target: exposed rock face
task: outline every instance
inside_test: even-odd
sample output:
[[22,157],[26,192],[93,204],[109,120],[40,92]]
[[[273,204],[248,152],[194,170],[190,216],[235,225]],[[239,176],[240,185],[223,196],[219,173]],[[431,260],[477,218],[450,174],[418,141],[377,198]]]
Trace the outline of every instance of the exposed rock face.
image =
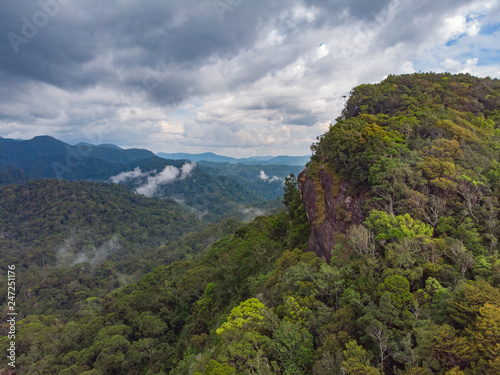
[[350,226],[360,224],[365,220],[360,210],[364,200],[364,195],[353,196],[349,196],[347,192],[349,185],[348,181],[339,180],[331,173],[324,168],[320,168],[318,172],[313,175],[309,169],[304,170],[298,177],[298,184],[309,222],[311,225],[311,232],[307,247],[307,250],[312,252],[329,262],[331,258],[333,249],[336,243],[336,236],[347,231]]

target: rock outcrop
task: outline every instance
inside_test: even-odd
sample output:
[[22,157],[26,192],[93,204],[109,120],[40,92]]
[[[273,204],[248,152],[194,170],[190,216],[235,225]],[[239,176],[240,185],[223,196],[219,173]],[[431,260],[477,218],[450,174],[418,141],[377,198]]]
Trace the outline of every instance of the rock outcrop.
[[329,262],[332,256],[332,251],[336,244],[336,237],[340,234],[345,234],[350,226],[361,224],[364,220],[361,210],[364,199],[363,194],[351,195],[349,193],[350,182],[340,179],[324,165],[320,165],[315,171],[308,169],[304,170],[298,177],[298,183],[308,220],[311,225],[311,232],[307,247],[307,250],[312,252]]

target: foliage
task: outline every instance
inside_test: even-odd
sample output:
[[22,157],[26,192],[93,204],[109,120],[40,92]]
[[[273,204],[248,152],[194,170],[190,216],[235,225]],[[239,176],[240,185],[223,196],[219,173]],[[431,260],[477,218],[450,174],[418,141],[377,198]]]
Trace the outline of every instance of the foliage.
[[414,219],[409,214],[394,216],[389,215],[383,211],[373,210],[365,222],[366,226],[378,234],[375,240],[388,240],[400,238],[407,238],[411,239],[424,236],[427,237],[432,237],[433,229],[431,226]]
[[[61,209],[64,215],[83,214],[86,222],[94,223],[85,207],[98,199],[99,193],[88,203],[78,203],[94,191],[82,183],[76,199],[63,191],[77,188],[50,181],[50,189],[34,183],[44,194],[20,187],[4,187],[1,209],[13,217],[13,224],[3,219],[8,229],[3,239],[20,255],[23,248],[12,241],[13,225],[28,227],[31,231],[14,239],[39,250],[23,273],[34,272],[19,284],[27,316],[19,316],[17,344],[19,370],[24,373],[95,374],[392,374],[410,375],[455,374],[491,374],[500,373],[500,265],[497,247],[500,230],[499,219],[500,83],[496,80],[475,78],[468,75],[418,74],[389,77],[377,85],[362,85],[354,89],[341,117],[312,147],[314,152],[308,173],[312,174],[328,168],[356,194],[364,196],[363,218],[343,232],[335,232],[336,243],[330,263],[305,250],[310,230],[295,176],[285,179],[283,202],[285,210],[240,226],[231,220],[182,237],[180,229],[175,241],[146,246],[160,229],[156,226],[163,210],[175,210],[169,201],[151,203],[151,211],[140,207],[149,203],[134,195],[114,207],[116,197],[124,195],[122,190],[111,190],[107,200],[91,206],[103,213],[113,209],[106,220],[97,218],[102,233],[126,233],[128,242],[145,246],[135,251],[162,264],[127,285],[114,285],[114,269],[125,253],[93,269],[83,264],[51,271],[33,265],[43,260],[50,265],[51,253],[38,242],[38,226],[45,232],[60,225],[48,215],[44,223],[37,209],[48,193],[61,196],[53,212]],[[19,203],[31,212],[37,224],[15,213]],[[31,313],[36,308],[28,303],[33,293],[44,308],[38,316]],[[58,287],[44,293],[48,274]],[[79,295],[78,303],[68,303],[68,290]],[[5,337],[0,340],[0,350],[6,351],[10,342]],[[59,306],[71,305],[72,314],[61,314]],[[141,263],[142,258],[130,257],[128,267]],[[125,211],[138,214],[136,227]],[[144,239],[138,228],[151,230]],[[124,236],[118,237],[123,247],[127,243]],[[212,230],[217,240],[207,240]],[[50,244],[62,243],[59,237]]]

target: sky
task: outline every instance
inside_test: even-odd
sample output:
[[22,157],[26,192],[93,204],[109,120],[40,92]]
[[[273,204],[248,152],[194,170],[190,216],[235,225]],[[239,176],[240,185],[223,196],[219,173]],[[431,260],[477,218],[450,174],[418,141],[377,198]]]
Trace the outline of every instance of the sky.
[[105,0],[3,0],[0,4],[0,137],[28,139],[38,135],[50,135],[66,142],[112,143],[125,148],[139,147],[158,152],[209,152],[236,157],[264,155],[308,155],[311,145],[339,116],[351,89],[359,84],[381,82],[387,75],[420,72],[463,72],[482,77],[500,78],[500,0],[469,1],[459,0],[329,0]]

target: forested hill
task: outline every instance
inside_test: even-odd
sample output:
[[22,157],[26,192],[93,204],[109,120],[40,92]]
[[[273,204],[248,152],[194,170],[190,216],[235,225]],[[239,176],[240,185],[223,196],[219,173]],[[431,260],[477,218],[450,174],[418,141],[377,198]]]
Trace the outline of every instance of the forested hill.
[[151,151],[140,149],[133,149],[125,150],[113,145],[103,145],[95,146],[85,143],[73,146],[49,136],[38,136],[28,140],[3,139],[0,143],[0,185],[24,182],[31,178],[56,178],[70,180],[105,180],[127,168],[136,168],[138,160],[147,160],[150,165],[162,160],[156,157]]
[[[408,214],[411,218],[430,226],[433,238],[448,239],[453,238],[475,256],[493,256],[499,238],[498,201],[500,178],[500,81],[476,78],[468,75],[425,74],[423,75],[391,76],[378,85],[363,85],[354,89],[340,119],[312,147],[315,152],[308,172],[303,175],[319,181],[321,176],[317,169],[329,170],[332,181],[348,184],[352,214],[356,213],[352,203],[356,201],[364,202],[359,208],[363,215],[354,215],[362,218],[371,214],[377,221],[370,229],[386,224],[382,218]],[[338,218],[330,218],[333,224],[343,222],[341,209],[346,209],[344,202],[336,208]],[[319,229],[319,220],[312,229]],[[331,254],[320,254],[327,257]]]
[[[227,233],[235,229],[235,220],[226,221],[216,226],[207,227],[190,212],[171,200],[160,201],[135,194],[125,187],[113,184],[82,182],[69,182],[61,180],[39,180],[16,186],[0,187],[0,257],[3,264],[15,264],[20,275],[19,294],[17,299],[21,317],[31,313],[44,314],[56,313],[64,315],[75,307],[75,303],[83,301],[92,296],[102,296],[112,289],[138,279],[159,265],[183,259]],[[189,232],[205,233],[200,237],[196,237]],[[6,305],[6,299],[2,299],[2,305]]]
[[[114,182],[124,184],[133,190],[149,196],[171,198],[189,207],[207,222],[216,223],[231,216],[247,222],[263,212],[269,212],[281,206],[279,201],[282,194],[284,178],[292,173],[298,174],[304,167],[293,165],[250,165],[203,162],[199,164],[192,164],[185,160],[168,160],[155,156],[151,151],[140,149],[123,149],[112,144],[94,145],[83,142],[73,146],[48,136],[38,136],[28,141],[0,138],[0,186],[10,184],[22,184],[32,179],[55,178],[70,181],[83,181]],[[180,178],[162,180],[162,172],[167,175],[181,169],[187,162],[190,167],[188,173]],[[145,188],[150,181],[154,182],[154,188]],[[287,160],[276,158],[278,162]]]
[[[70,375],[125,374],[231,375],[248,374],[334,374],[463,375],[500,374],[500,264],[498,260],[500,171],[500,81],[461,75],[439,74],[417,74],[389,77],[379,84],[359,86],[352,91],[343,114],[312,147],[314,154],[301,176],[286,178],[283,200],[286,210],[275,215],[258,217],[189,259],[157,268],[137,282],[114,290],[101,299],[90,297],[75,307],[71,316],[63,323],[59,314],[33,315],[18,323],[18,372]],[[10,343],[2,338],[0,349],[5,351]]]
[[[161,245],[201,226],[200,222],[190,213],[171,200],[162,201],[150,199],[134,193],[122,186],[106,183],[78,182],[69,182],[62,180],[34,180],[22,185],[11,185],[0,188],[0,226],[2,230],[0,242],[3,249],[11,251],[1,253],[5,263],[14,262],[25,267],[47,265],[57,261],[58,255],[50,250],[62,245],[66,239],[71,237],[74,244],[66,246],[68,253],[82,249],[95,247],[114,236],[119,236],[121,255]],[[87,254],[90,260],[93,254]]]

